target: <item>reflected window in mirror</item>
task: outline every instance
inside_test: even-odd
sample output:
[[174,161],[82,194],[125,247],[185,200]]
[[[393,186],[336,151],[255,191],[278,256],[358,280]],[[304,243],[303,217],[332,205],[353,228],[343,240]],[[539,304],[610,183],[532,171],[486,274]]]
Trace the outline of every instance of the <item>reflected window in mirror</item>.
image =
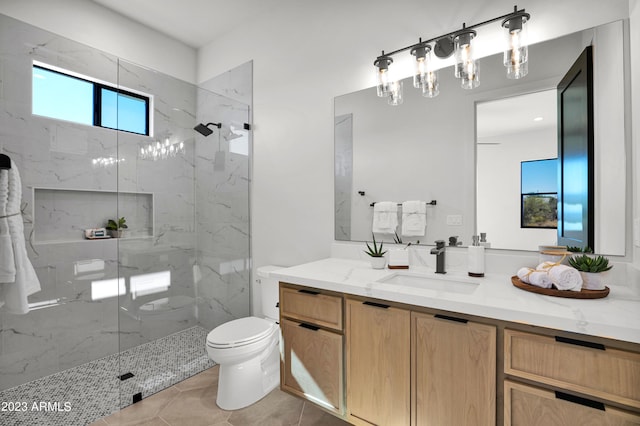
[[557,229],[558,213],[557,205],[558,199],[558,192],[557,171],[558,165],[557,158],[549,159],[525,161],[521,161],[521,228],[540,228]]

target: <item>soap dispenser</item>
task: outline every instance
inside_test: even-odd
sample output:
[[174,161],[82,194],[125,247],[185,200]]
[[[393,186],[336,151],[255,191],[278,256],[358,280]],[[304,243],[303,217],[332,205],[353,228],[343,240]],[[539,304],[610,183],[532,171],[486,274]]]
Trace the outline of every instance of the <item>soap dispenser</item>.
[[484,256],[485,246],[480,245],[479,236],[475,235],[472,238],[472,245],[468,247],[468,275],[472,277],[484,277],[485,265],[485,260]]
[[486,237],[486,233],[482,232],[480,234],[480,245],[486,247],[484,248],[489,248],[491,247],[491,243],[487,241]]

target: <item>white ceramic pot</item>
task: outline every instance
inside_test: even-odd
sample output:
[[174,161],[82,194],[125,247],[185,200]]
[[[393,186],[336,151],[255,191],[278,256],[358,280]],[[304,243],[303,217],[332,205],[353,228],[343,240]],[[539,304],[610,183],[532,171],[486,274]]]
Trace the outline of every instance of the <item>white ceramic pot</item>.
[[110,230],[108,231],[110,236],[113,238],[122,238],[124,235],[124,230],[122,229],[118,230]]
[[594,290],[601,290],[605,289],[605,284],[608,277],[608,271],[596,273],[586,272],[580,271],[583,281],[583,289]]
[[370,257],[371,265],[373,269],[384,269],[386,265],[386,259],[383,255],[382,257]]

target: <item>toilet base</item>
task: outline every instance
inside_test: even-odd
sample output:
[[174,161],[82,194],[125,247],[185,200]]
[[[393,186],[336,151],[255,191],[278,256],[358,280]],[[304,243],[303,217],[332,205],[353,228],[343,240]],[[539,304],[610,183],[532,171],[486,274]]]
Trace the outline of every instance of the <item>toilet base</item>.
[[218,391],[216,403],[221,409],[230,411],[244,408],[260,400],[279,385],[279,350],[277,338],[273,345],[265,350],[269,353],[265,356],[260,356],[243,363],[230,365],[220,364],[219,371]]

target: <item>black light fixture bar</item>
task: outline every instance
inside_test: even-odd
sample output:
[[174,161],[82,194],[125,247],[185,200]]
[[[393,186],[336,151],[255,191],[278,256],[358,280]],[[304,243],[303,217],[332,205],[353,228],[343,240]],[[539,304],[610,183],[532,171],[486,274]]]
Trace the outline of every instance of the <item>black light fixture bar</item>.
[[[378,58],[385,56],[391,56],[403,52],[407,51],[413,48],[418,46],[423,43],[431,43],[447,37],[451,37],[460,31],[460,30],[456,30],[424,41],[420,38],[418,43],[407,46],[388,53],[383,50],[381,55]],[[507,14],[484,21],[470,26],[465,26],[464,22],[461,30],[463,30],[470,30],[492,23],[502,20],[504,20],[514,15],[519,14],[525,14],[525,9],[518,10],[516,5],[514,7],[514,11]]]

